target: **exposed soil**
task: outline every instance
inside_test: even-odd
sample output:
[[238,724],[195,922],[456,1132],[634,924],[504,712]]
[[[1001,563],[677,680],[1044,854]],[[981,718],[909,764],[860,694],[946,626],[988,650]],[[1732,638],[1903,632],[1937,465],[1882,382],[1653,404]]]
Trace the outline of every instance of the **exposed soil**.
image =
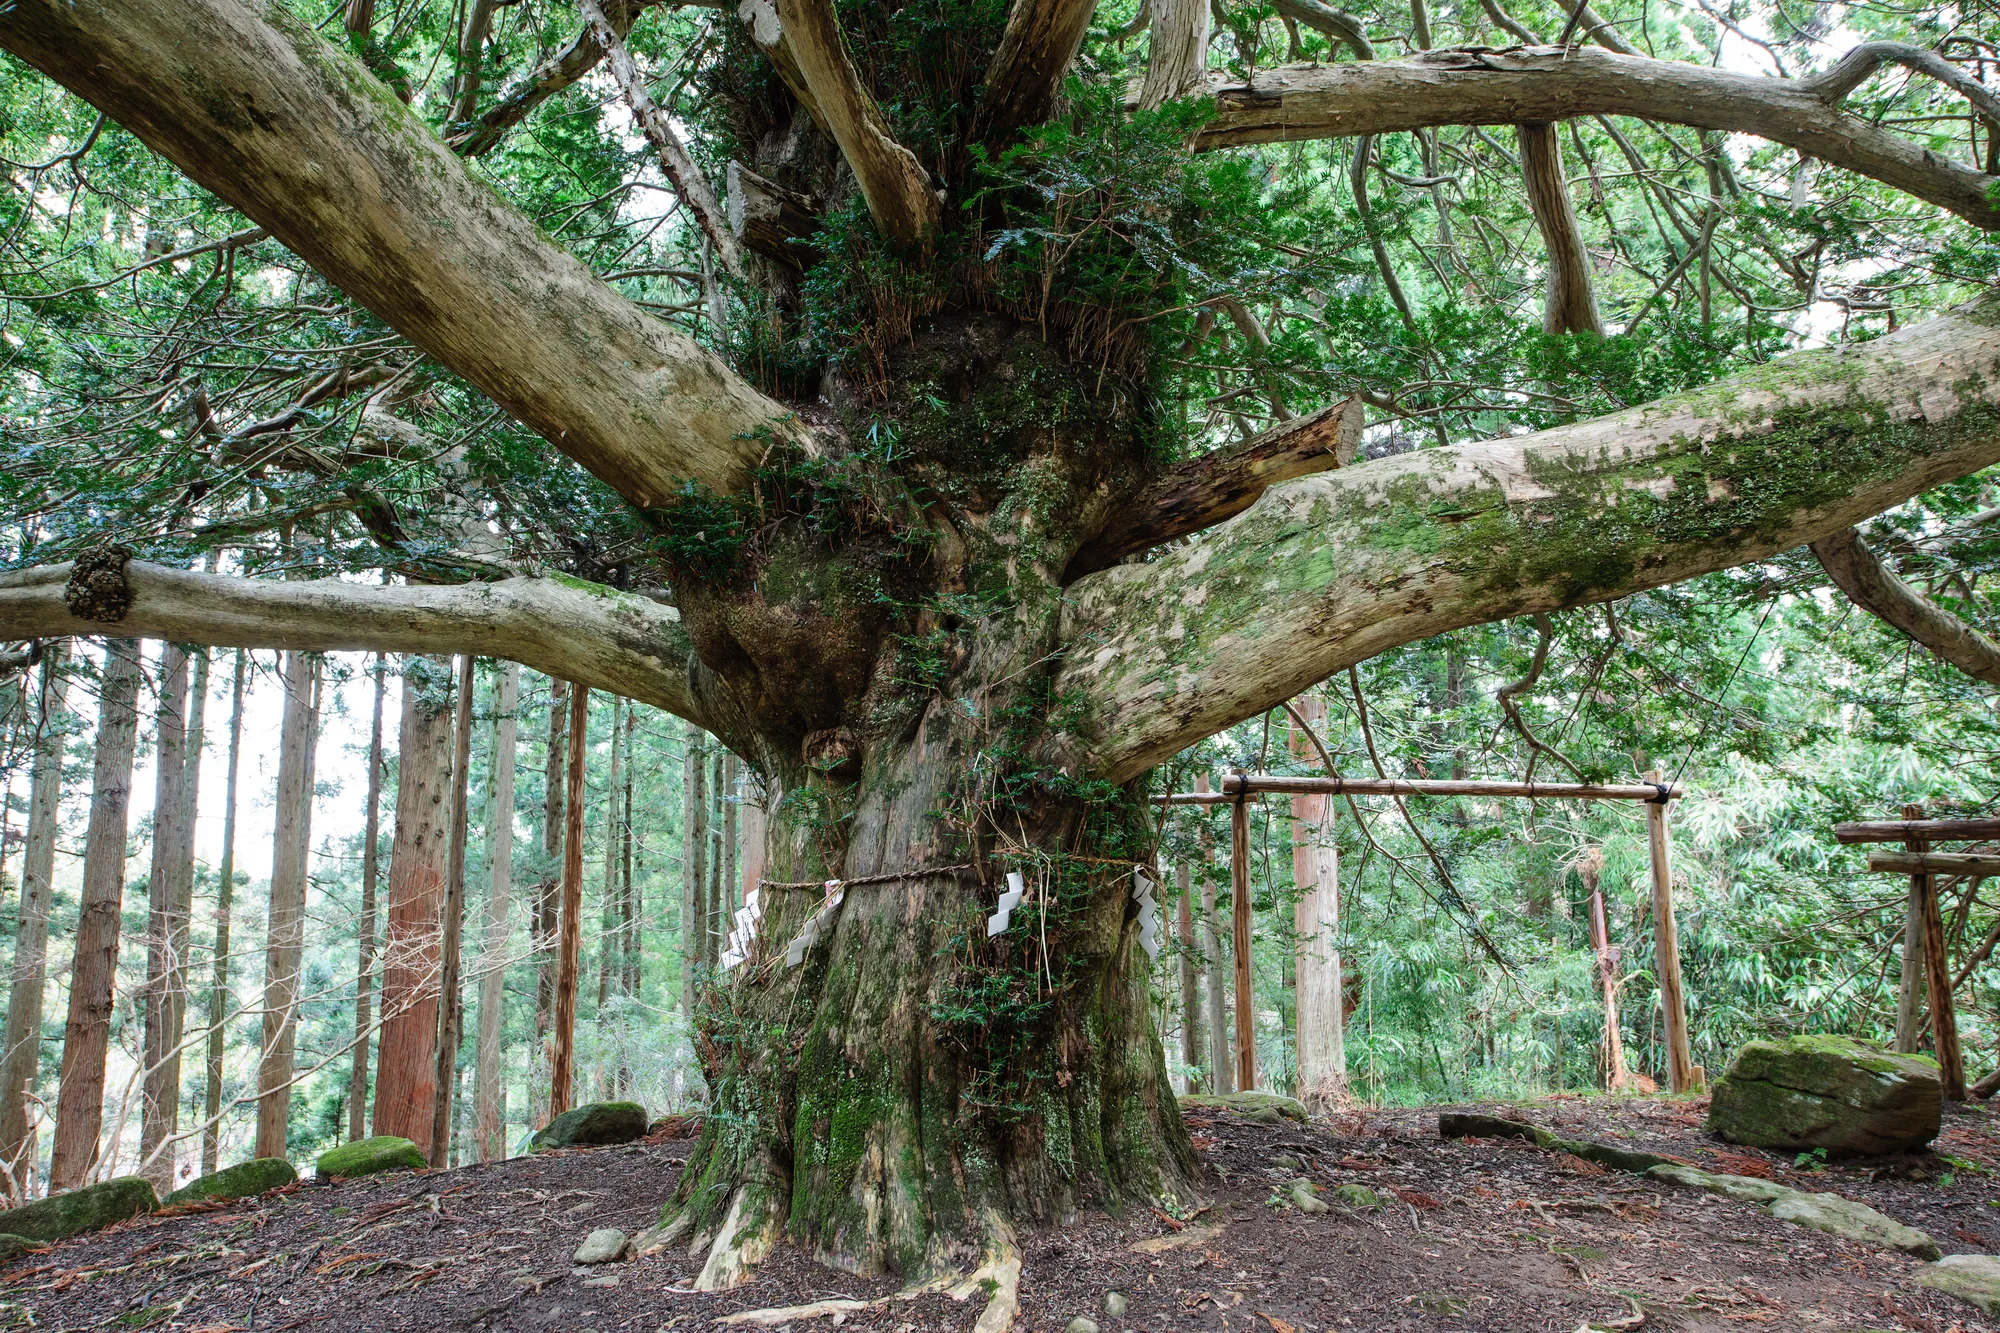
[[[1143,1210],[1117,1219],[1087,1213],[1066,1230],[1023,1237],[1020,1330],[1056,1333],[1080,1313],[1115,1331],[1157,1329],[1322,1333],[1351,1330],[1499,1331],[1616,1329],[2000,1332],[1969,1306],[1913,1284],[1922,1263],[1778,1222],[1754,1206],[1653,1183],[1515,1141],[1436,1139],[1436,1109],[1357,1112],[1308,1126],[1197,1113],[1188,1120],[1210,1178],[1210,1205],[1182,1223]],[[642,1229],[669,1196],[689,1142],[663,1137],[630,1147],[569,1150],[480,1167],[289,1187],[253,1201],[147,1219],[66,1243],[0,1273],[0,1326],[51,1329],[295,1330],[708,1330],[730,1313],[830,1299],[895,1297],[897,1281],[853,1279],[784,1249],[738,1291],[698,1295],[687,1288],[699,1265],[682,1249],[600,1268],[572,1268],[570,1253],[591,1228]],[[1949,1116],[1936,1154],[1799,1171],[1787,1157],[1726,1147],[1700,1135],[1701,1103],[1662,1098],[1564,1099],[1475,1109],[1533,1120],[1566,1135],[1646,1148],[1722,1172],[1769,1175],[1801,1189],[1839,1192],[1931,1233],[1946,1252],[2000,1252],[2000,1119],[1982,1107]],[[970,1330],[982,1304],[929,1293],[843,1314],[843,1327],[898,1333]],[[1309,1216],[1281,1202],[1285,1185],[1303,1174],[1321,1184],[1332,1212]],[[1377,1210],[1343,1207],[1333,1190],[1362,1183],[1390,1200]],[[795,1333],[832,1328],[830,1317],[791,1321]],[[1122,1317],[1105,1314],[1108,1290],[1130,1299]]]

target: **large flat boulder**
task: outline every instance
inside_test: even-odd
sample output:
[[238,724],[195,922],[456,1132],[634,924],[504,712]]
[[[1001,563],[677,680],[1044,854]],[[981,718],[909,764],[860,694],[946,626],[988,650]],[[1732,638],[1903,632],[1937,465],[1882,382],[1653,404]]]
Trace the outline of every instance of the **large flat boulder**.
[[297,1172],[284,1158],[255,1158],[197,1178],[169,1195],[164,1203],[168,1206],[218,1200],[230,1200],[257,1196],[268,1190],[289,1184],[297,1179]]
[[0,1214],[0,1231],[34,1241],[52,1242],[104,1227],[155,1211],[159,1205],[153,1185],[143,1177],[119,1177],[91,1186],[51,1196]]
[[1706,1129],[1724,1140],[1749,1146],[1795,1152],[1823,1148],[1833,1152],[1875,1155],[1914,1150],[1936,1138],[1941,1126],[1942,1088],[1936,1065],[1925,1058],[1898,1054],[1850,1037],[1818,1035],[1747,1044],[1739,1051],[1714,1093]]
[[642,1105],[628,1101],[587,1103],[562,1114],[533,1136],[532,1143],[536,1149],[622,1144],[645,1137],[649,1121]]

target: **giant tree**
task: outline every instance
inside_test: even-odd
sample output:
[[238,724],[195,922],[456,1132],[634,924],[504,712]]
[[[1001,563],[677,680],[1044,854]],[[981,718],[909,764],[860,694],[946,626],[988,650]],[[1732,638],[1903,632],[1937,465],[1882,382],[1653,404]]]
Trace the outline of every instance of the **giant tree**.
[[[679,1187],[677,1227],[713,1237],[701,1286],[734,1284],[783,1236],[860,1272],[942,1270],[973,1250],[997,1285],[989,1327],[1011,1312],[1017,1226],[1064,1218],[1076,1203],[1189,1199],[1201,1189],[1149,1019],[1130,868],[1151,858],[1146,773],[1180,748],[1374,654],[1451,628],[1610,599],[1774,555],[2000,460],[2000,312],[1990,300],[1891,333],[1760,362],[1779,338],[1732,256],[1758,254],[1817,293],[1846,231],[1801,258],[1750,205],[1720,260],[1717,218],[1748,170],[1714,147],[1725,133],[1760,136],[1809,158],[1929,205],[1940,255],[2000,221],[1992,169],[1842,108],[1885,65],[1993,117],[1993,94],[1937,51],[1873,42],[1815,77],[1790,79],[1623,53],[1594,19],[1596,47],[1441,47],[1402,59],[1263,61],[1261,9],[1156,3],[1143,68],[1090,28],[1092,0],[939,0],[925,5],[749,0],[691,34],[674,107],[654,103],[643,2],[582,0],[575,37],[488,100],[477,78],[433,94],[366,33],[347,51],[321,35],[325,4],[271,0],[18,0],[0,13],[0,42],[242,214],[241,229],[180,248],[220,267],[242,247],[279,242],[379,328],[443,369],[336,358],[274,416],[216,409],[192,367],[177,382],[185,411],[119,540],[77,522],[64,560],[0,574],[0,634],[137,634],[198,643],[493,656],[678,714],[754,765],[769,796],[760,942],[711,994],[696,1040],[716,1107]],[[1505,392],[1477,394],[1443,345],[1454,320],[1475,328],[1491,302],[1456,303],[1476,245],[1495,249],[1486,213],[1399,273],[1385,182],[1447,218],[1445,184],[1385,162],[1392,139],[1462,126],[1524,125],[1538,189],[1555,178],[1548,124],[1587,122],[1657,209],[1659,245],[1608,244],[1655,292],[1631,308],[1631,328],[1699,282],[1699,329],[1712,338],[1716,291],[1743,291],[1745,371],[1718,379],[1722,362],[1618,376],[1589,319],[1554,320]],[[691,231],[677,302],[628,297],[497,192],[484,164],[535,109],[596,68],[625,103]],[[224,539],[288,503],[286,521],[338,523],[404,583],[223,578],[174,567],[189,538],[141,540],[192,504]],[[384,497],[395,470],[443,457],[412,379],[471,395],[546,443],[496,460],[536,479],[512,490],[494,474],[482,509]],[[1297,374],[1298,329],[1332,340],[1367,317],[1370,340],[1429,344],[1400,383],[1341,388]],[[481,544],[559,483],[561,457],[602,483],[508,559]],[[1673,147],[1715,186],[1701,213],[1657,179],[1638,126],[1717,132]],[[1264,145],[1355,138],[1361,146],[1318,186],[1293,190]],[[1034,926],[987,939],[979,923],[1012,872],[1035,894]],[[1549,387],[1561,366],[1621,387],[1571,399]],[[1448,145],[1470,162],[1508,157],[1484,131]],[[1379,417],[1358,457],[1349,390]],[[1561,209],[1534,209],[1546,229],[1582,225]],[[430,511],[481,516],[414,532]],[[453,36],[477,61],[488,32]],[[785,952],[816,921],[798,967]]]

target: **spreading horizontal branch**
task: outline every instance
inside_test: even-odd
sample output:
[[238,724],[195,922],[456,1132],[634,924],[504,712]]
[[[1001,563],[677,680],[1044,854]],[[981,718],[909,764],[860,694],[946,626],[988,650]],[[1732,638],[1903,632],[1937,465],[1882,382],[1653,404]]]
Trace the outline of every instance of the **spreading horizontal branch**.
[[1255,72],[1247,82],[1222,75],[1210,81],[1217,114],[1196,142],[1201,148],[1379,134],[1448,125],[1546,123],[1585,115],[1623,115],[1711,130],[1749,134],[1784,144],[1822,161],[1870,177],[1957,214],[1985,230],[2000,229],[2000,210],[1989,193],[2000,180],[1839,109],[1842,83],[1778,79],[1585,47],[1524,47],[1505,50],[1470,48],[1436,50],[1398,61],[1285,65]]
[[71,635],[119,635],[215,646],[320,651],[468,654],[514,661],[547,674],[632,698],[701,723],[689,676],[692,650],[676,610],[640,596],[565,577],[521,577],[480,584],[380,586],[331,579],[284,581],[199,573],[133,560],[122,567],[131,604],[122,617],[110,624],[73,615],[64,597],[73,567],[67,563],[0,574],[0,642]]
[[1360,660],[1457,627],[1607,600],[1763,558],[1827,536],[1938,484],[2000,461],[2000,297],[1865,344],[1801,352],[1694,392],[1552,431],[1384,458],[1274,486],[1240,516],[1144,563],[1111,567],[1070,584],[1063,628],[1068,656],[1056,692],[1085,715],[1070,762],[1097,775],[1120,781]]
[[1366,417],[1360,399],[1351,398],[1309,416],[1291,421],[1254,437],[1235,448],[1199,456],[1171,468],[1131,502],[1121,506],[1110,525],[1075,555],[1066,574],[1071,580],[1115,564],[1119,559],[1223,522],[1246,509],[1274,483],[1346,466],[1354,460]]
[[1811,550],[1829,576],[1854,603],[1905,634],[1938,657],[1983,682],[2000,685],[2000,643],[1922,595],[1891,572],[1851,527],[1814,541]]
[[235,0],[19,0],[0,8],[0,46],[87,100],[280,240],[335,285],[640,507],[668,503],[690,478],[722,491],[736,488],[770,443],[752,433],[788,435],[801,429],[782,407],[736,376],[721,359],[610,288],[503,199],[368,71],[281,4],[246,5]]

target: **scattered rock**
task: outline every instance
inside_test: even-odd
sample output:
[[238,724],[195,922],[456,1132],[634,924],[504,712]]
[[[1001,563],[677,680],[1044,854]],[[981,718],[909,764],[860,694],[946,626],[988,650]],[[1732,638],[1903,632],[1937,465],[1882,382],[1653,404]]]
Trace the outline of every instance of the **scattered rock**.
[[1304,1104],[1294,1098],[1262,1091],[1247,1091],[1224,1094],[1186,1094],[1178,1098],[1181,1109],[1231,1112],[1249,1118],[1275,1122],[1285,1119],[1303,1123],[1309,1118]]
[[557,1117],[546,1127],[532,1137],[532,1145],[538,1149],[623,1144],[645,1137],[648,1121],[643,1105],[628,1101],[590,1103],[577,1107]]
[[1294,1172],[1303,1171],[1306,1166],[1305,1162],[1295,1154],[1284,1152],[1273,1155],[1269,1160],[1272,1166],[1278,1169]]
[[0,1233],[0,1265],[7,1264],[27,1254],[42,1252],[47,1247],[27,1238],[14,1234]]
[[1064,1333],[1099,1333],[1099,1325],[1093,1320],[1086,1316],[1076,1316],[1065,1327]]
[[1317,1196],[1316,1187],[1309,1181],[1302,1178],[1293,1181],[1289,1188],[1289,1196],[1292,1202],[1300,1211],[1309,1215],[1327,1214],[1330,1210],[1330,1206]]
[[592,1265],[617,1262],[627,1254],[630,1242],[625,1232],[615,1228],[600,1228],[589,1232],[573,1255],[573,1262],[579,1265]]
[[1357,1208],[1379,1208],[1384,1206],[1386,1202],[1385,1198],[1367,1186],[1355,1183],[1338,1185],[1334,1191],[1334,1198],[1348,1207]]
[[1830,1193],[1804,1193],[1769,1180],[1739,1176],[1717,1175],[1682,1165],[1669,1164],[1653,1168],[1648,1175],[1656,1179],[1719,1193],[1735,1199],[1766,1205],[1774,1217],[1865,1244],[1899,1250],[1925,1259],[1936,1259],[1941,1251],[1926,1232],[1899,1223],[1864,1204]]
[[1134,1242],[1127,1247],[1132,1251],[1144,1254],[1157,1254],[1184,1247],[1206,1243],[1221,1235],[1225,1228],[1223,1222],[1209,1225],[1188,1226],[1179,1231]]
[[429,1163],[422,1150],[407,1138],[383,1135],[344,1144],[320,1154],[315,1163],[315,1174],[322,1179],[357,1177],[393,1171],[428,1169]]
[[268,1190],[290,1184],[297,1179],[296,1170],[284,1158],[256,1158],[197,1178],[169,1195],[163,1202],[168,1206],[212,1200],[224,1200],[254,1197]]
[[1936,1138],[1941,1126],[1942,1090],[1936,1064],[1926,1058],[1894,1053],[1854,1038],[1818,1035],[1746,1044],[1715,1089],[1707,1126],[1709,1133],[1738,1144],[1796,1152],[1815,1149],[1881,1155],[1916,1149]]
[[160,1206],[152,1184],[140,1176],[114,1178],[96,1185],[56,1195],[8,1211],[0,1221],[7,1234],[38,1242],[53,1242],[155,1211]]
[[1107,1316],[1113,1318],[1123,1317],[1129,1308],[1128,1298],[1121,1292],[1112,1289],[1106,1293],[1104,1301],[1104,1309]]
[[1957,1297],[1991,1315],[2000,1315],[2000,1259],[1990,1255],[1969,1254],[1947,1256],[1930,1265],[1919,1276],[1919,1283]]
[[582,1285],[592,1287],[615,1287],[620,1285],[620,1277],[615,1274],[601,1274],[583,1279]]

